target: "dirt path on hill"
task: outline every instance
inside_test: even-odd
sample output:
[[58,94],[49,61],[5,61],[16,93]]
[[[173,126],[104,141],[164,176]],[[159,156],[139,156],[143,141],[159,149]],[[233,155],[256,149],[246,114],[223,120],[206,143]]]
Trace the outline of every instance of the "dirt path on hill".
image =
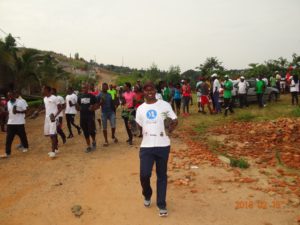
[[[196,165],[179,165],[187,159],[179,154],[188,150],[192,147],[181,138],[181,134],[177,132],[172,139],[172,144],[167,203],[168,201],[169,217],[160,219],[155,204],[155,195],[154,193],[152,208],[144,208],[139,181],[139,165],[138,148],[140,140],[135,138],[133,146],[127,146],[125,128],[121,119],[117,120],[117,136],[120,142],[116,144],[111,143],[107,148],[102,147],[103,140],[102,133],[98,130],[97,139],[98,149],[90,154],[84,153],[85,146],[83,137],[76,135],[64,145],[60,145],[61,154],[54,160],[49,159],[47,155],[50,145],[49,139],[43,136],[43,115],[34,120],[28,120],[26,125],[30,146],[29,152],[25,153],[20,152],[14,148],[19,142],[17,137],[13,144],[12,155],[10,159],[0,160],[0,225],[141,225],[209,225],[213,224],[222,225],[291,225],[298,224],[296,219],[299,214],[299,206],[288,203],[287,197],[271,193],[265,193],[248,187],[255,185],[267,185],[264,181],[265,174],[259,173],[256,168],[251,168],[245,171],[235,170],[223,164],[213,165],[208,161],[202,160]],[[75,217],[70,210],[73,205],[81,205],[83,213],[80,217]],[[245,176],[260,179],[256,182],[234,182],[236,178],[240,179]],[[0,141],[1,151],[3,153],[5,134],[0,132]],[[151,180],[155,190],[155,175]]]

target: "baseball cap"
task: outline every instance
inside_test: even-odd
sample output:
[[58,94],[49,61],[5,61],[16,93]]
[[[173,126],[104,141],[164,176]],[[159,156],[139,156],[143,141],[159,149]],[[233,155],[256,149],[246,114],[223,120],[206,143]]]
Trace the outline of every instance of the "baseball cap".
[[212,77],[217,77],[217,74],[215,73],[210,76]]
[[245,79],[245,77],[243,76],[241,76],[240,79]]

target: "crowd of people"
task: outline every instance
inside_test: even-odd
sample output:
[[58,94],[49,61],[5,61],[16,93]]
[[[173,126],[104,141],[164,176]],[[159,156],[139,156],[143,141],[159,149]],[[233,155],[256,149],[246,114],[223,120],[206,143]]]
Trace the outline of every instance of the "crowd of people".
[[[67,94],[65,98],[57,94],[56,89],[48,86],[44,86],[42,91],[43,97],[43,105],[30,116],[35,119],[43,109],[45,115],[44,126],[44,135],[50,139],[51,143],[50,150],[48,154],[50,158],[55,158],[59,152],[59,135],[64,145],[68,139],[74,138],[73,127],[77,130],[78,135],[83,134],[87,146],[85,149],[86,154],[97,149],[96,132],[96,120],[101,127],[104,139],[103,147],[109,147],[107,123],[110,122],[112,143],[119,143],[116,134],[116,110],[119,105],[122,109],[121,115],[124,121],[128,137],[127,141],[129,145],[133,144],[132,120],[136,123],[139,133],[138,137],[143,137],[140,149],[140,180],[144,197],[144,207],[150,207],[151,203],[152,189],[150,183],[152,168],[155,162],[157,173],[157,205],[159,209],[159,216],[168,216],[166,205],[167,173],[167,165],[170,149],[170,140],[167,134],[174,130],[177,125],[177,117],[170,104],[166,101],[157,98],[161,94],[156,92],[155,84],[149,82],[143,85],[139,81],[133,88],[130,82],[126,82],[123,87],[117,89],[116,86],[103,83],[100,91],[95,90],[92,85],[87,84],[83,84],[80,92],[77,96],[72,88],[68,88]],[[28,151],[29,147],[25,126],[26,114],[28,107],[27,103],[16,91],[11,91],[7,93],[7,100],[5,104],[8,114],[8,119],[6,125],[6,133],[5,154],[0,158],[9,158],[12,152],[11,150],[13,141],[16,135],[20,137],[20,143],[18,147],[24,153]],[[67,136],[62,128],[64,113],[67,122],[68,134]],[[79,112],[80,125],[75,124],[75,116]],[[164,121],[167,117],[171,120],[166,128]]]
[[[150,181],[152,168],[155,162],[157,169],[157,204],[160,216],[167,216],[168,212],[166,208],[167,165],[170,148],[170,140],[167,134],[176,128],[178,116],[186,117],[190,115],[190,107],[193,103],[192,89],[196,91],[197,109],[199,113],[206,114],[206,107],[210,114],[220,114],[224,108],[224,116],[234,112],[234,108],[238,99],[240,108],[248,107],[247,97],[250,86],[248,81],[242,76],[235,80],[226,75],[222,79],[215,73],[208,78],[200,76],[195,87],[191,87],[189,80],[184,79],[175,84],[160,81],[156,86],[151,81],[144,84],[139,80],[133,85],[128,81],[122,86],[117,86],[112,84],[102,83],[100,90],[95,89],[95,84],[83,84],[79,93],[69,87],[65,97],[58,95],[56,89],[45,85],[42,90],[43,98],[43,105],[36,110],[30,117],[35,118],[43,109],[45,113],[44,128],[44,135],[50,139],[51,143],[50,150],[48,154],[50,158],[55,158],[59,152],[59,136],[63,145],[70,139],[74,138],[73,127],[79,136],[83,134],[86,145],[84,151],[88,153],[97,149],[97,125],[103,134],[103,149],[111,144],[120,142],[116,136],[116,128],[117,108],[120,108],[121,116],[123,120],[128,138],[126,141],[129,145],[133,145],[133,137],[142,138],[140,150],[140,180],[144,197],[144,207],[150,207],[152,192]],[[16,135],[20,137],[20,143],[17,147],[24,153],[28,151],[29,147],[25,126],[28,104],[17,91],[9,91],[6,98],[1,96],[0,109],[0,127],[2,132],[6,132],[5,153],[1,158],[9,158],[11,154],[12,143]],[[264,92],[268,86],[277,89],[279,93],[285,93],[288,87],[292,97],[292,104],[298,104],[299,82],[297,76],[291,74],[291,69],[284,79],[276,73],[267,79],[261,75],[253,81],[258,104],[261,108],[265,106]],[[66,118],[68,135],[66,135],[62,125],[64,116]],[[111,142],[108,137],[108,120],[111,128]],[[75,118],[79,112],[79,124],[75,123]],[[167,117],[171,122],[166,124]]]

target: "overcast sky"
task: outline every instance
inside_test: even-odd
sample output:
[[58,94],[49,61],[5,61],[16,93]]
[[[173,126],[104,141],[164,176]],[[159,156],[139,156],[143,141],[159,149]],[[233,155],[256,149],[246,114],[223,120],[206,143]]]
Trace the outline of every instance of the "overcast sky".
[[[157,64],[160,69],[168,69],[170,65],[179,65],[183,71],[194,68],[203,62],[208,57],[215,56],[219,58],[227,69],[245,68],[250,63],[256,62],[261,63],[268,59],[275,59],[281,56],[290,59],[294,52],[300,54],[300,0],[0,0],[0,28],[5,31],[21,38],[20,42],[25,44],[25,46],[44,50],[50,50],[67,55],[78,52],[80,56],[88,60],[96,58],[97,63],[122,65],[122,56],[124,60],[124,66],[139,68],[149,68],[152,63]],[[0,37],[4,37],[0,31]]]

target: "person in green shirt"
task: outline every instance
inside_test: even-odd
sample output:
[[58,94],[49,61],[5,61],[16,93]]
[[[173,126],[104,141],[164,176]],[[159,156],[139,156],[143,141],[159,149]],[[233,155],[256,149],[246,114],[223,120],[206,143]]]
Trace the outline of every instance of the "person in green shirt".
[[262,76],[261,74],[256,82],[256,86],[255,90],[257,95],[258,105],[260,108],[264,107],[263,98],[263,96],[266,86],[265,82],[262,80]]
[[232,108],[231,100],[232,96],[233,82],[230,80],[228,75],[225,75],[224,87],[224,92],[223,96],[224,100],[224,105],[225,109],[224,116],[227,116],[228,112],[228,109],[231,113],[235,113],[234,112]]
[[276,88],[276,78],[273,76],[275,75],[271,75],[269,79],[270,81],[270,85],[271,87]]
[[166,82],[163,83],[163,87],[162,96],[164,101],[169,102],[171,98],[171,91]]

